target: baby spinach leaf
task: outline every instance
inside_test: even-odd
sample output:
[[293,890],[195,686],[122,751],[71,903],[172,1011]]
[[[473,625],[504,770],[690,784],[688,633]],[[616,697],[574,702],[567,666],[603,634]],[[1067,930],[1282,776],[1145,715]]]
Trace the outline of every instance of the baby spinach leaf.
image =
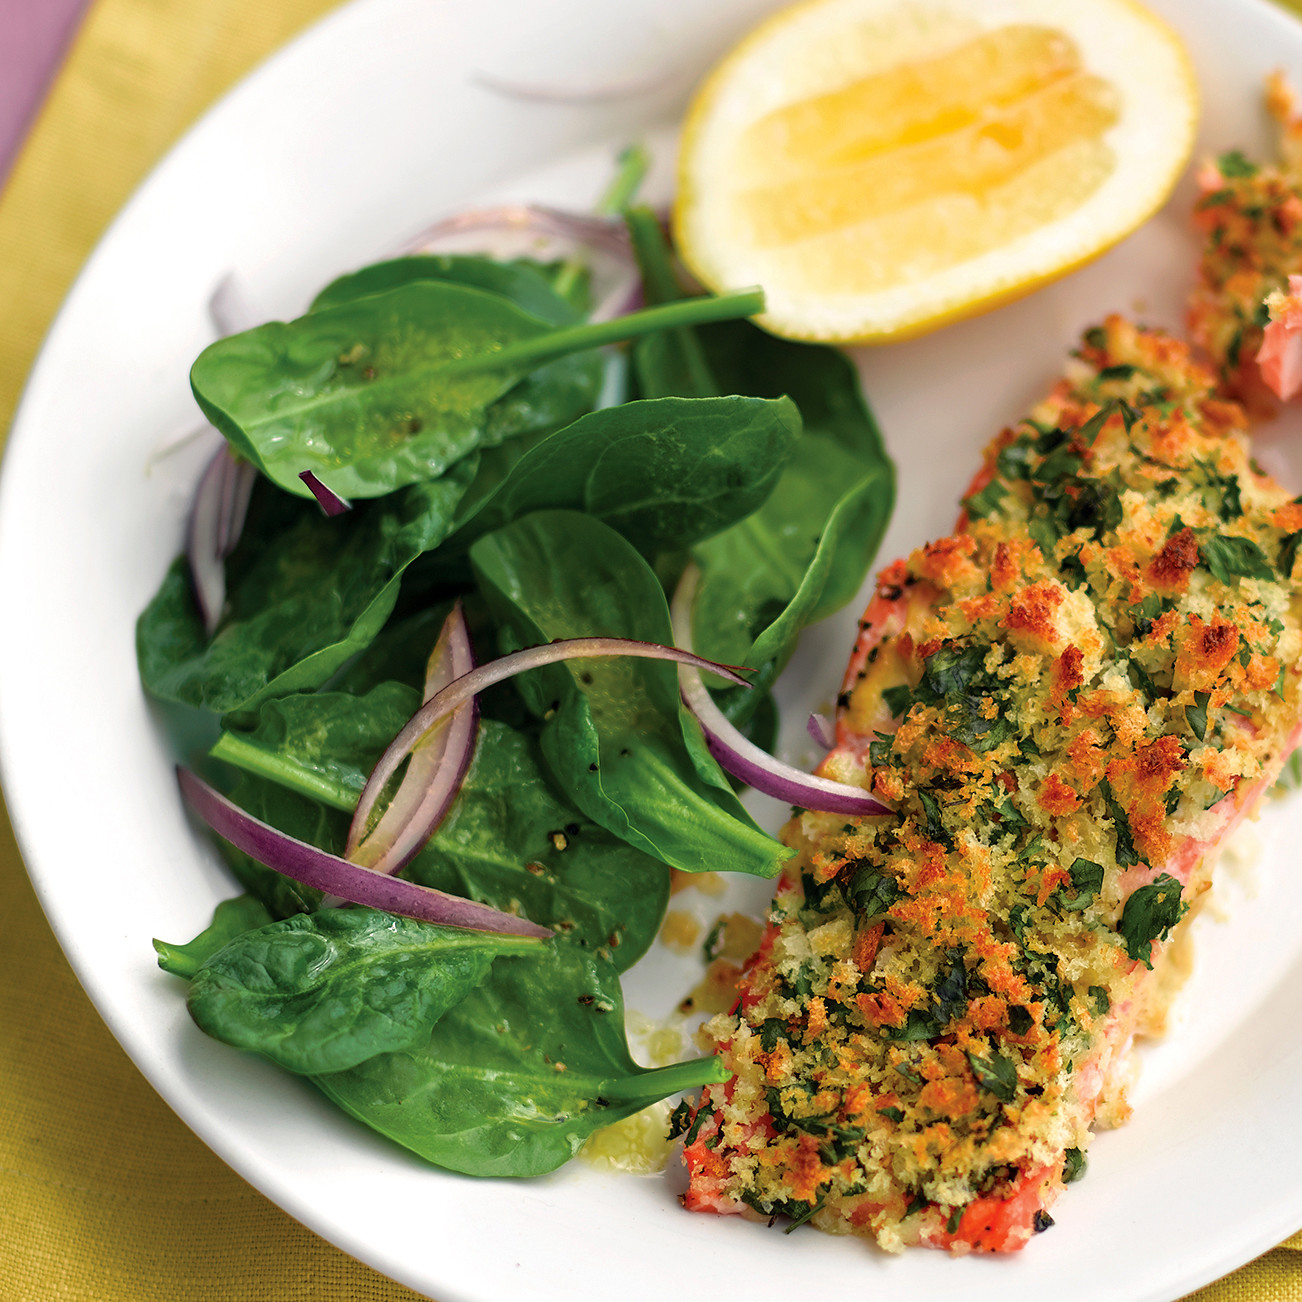
[[[675,668],[661,661],[610,658],[559,665],[515,679],[532,711],[545,719],[541,733],[543,752],[557,782],[578,807],[616,836],[673,866],[688,871],[725,870],[773,876],[790,853],[758,829],[743,809],[705,747],[699,728],[680,703]],[[476,541],[470,552],[472,566],[491,609],[519,646],[563,637],[613,635],[671,644],[672,634],[664,593],[649,566],[621,536],[594,519],[569,511],[536,512]]]
[[[664,864],[616,838],[577,810],[557,792],[544,771],[537,740],[494,720],[482,719],[474,757],[450,813],[403,875],[424,885],[505,909],[517,909],[537,923],[555,928],[577,945],[607,951],[618,970],[627,970],[649,947],[657,933],[669,895],[669,873]],[[332,692],[295,697],[263,705],[256,729],[247,733],[224,732],[212,755],[350,815],[373,764],[419,703],[419,692],[402,684],[385,682],[360,698]],[[338,852],[340,842],[333,822],[316,823],[314,844]]]
[[402,575],[413,560],[445,538],[474,468],[465,463],[438,481],[417,486],[330,520],[315,506],[258,485],[241,541],[227,563],[228,606],[212,638],[207,637],[191,591],[184,559],[176,561],[137,624],[137,649],[142,681],[152,696],[221,713],[252,710],[264,699],[317,688],[376,636],[394,608]]
[[545,772],[537,740],[493,720],[483,719],[476,753],[459,795],[443,825],[403,874],[421,884],[506,909],[515,905],[534,922],[554,928],[572,944],[606,953],[618,971],[625,971],[645,953],[657,935],[669,896],[670,874],[665,864],[625,843],[579,811],[553,785]]
[[319,1087],[350,1114],[438,1166],[481,1176],[536,1176],[556,1168],[572,1157],[594,1131],[684,1088],[727,1078],[716,1058],[699,1059],[655,1070],[642,1069],[631,1059],[624,1036],[621,989],[613,966],[594,954],[557,940],[538,958],[498,959],[486,981],[440,1019],[421,1046],[375,1057],[350,1070],[316,1077]]
[[769,685],[790,657],[801,629],[839,609],[857,594],[884,534],[894,504],[894,470],[873,419],[862,398],[854,365],[833,349],[778,340],[743,322],[698,331],[723,389],[761,395],[788,393],[801,413],[805,432],[778,484],[765,504],[743,522],[692,549],[702,574],[693,621],[694,648],[710,658],[762,667],[756,684]]
[[[760,669],[757,688],[768,688],[791,655],[800,629],[840,608],[858,592],[882,538],[894,503],[894,472],[875,423],[863,399],[852,362],[834,349],[777,339],[749,323],[733,321],[668,332],[640,341],[634,351],[635,380],[643,395],[729,393],[792,398],[800,412],[805,433],[777,486],[760,510],[692,550],[702,574],[693,615],[693,645],[701,654],[730,663],[746,663]],[[649,302],[668,302],[681,295],[671,256],[656,218],[646,209],[633,209],[626,216]],[[757,693],[726,692],[720,699],[730,717],[742,723],[760,698]]]
[[245,894],[219,903],[208,927],[188,943],[169,943],[155,939],[153,943],[160,967],[167,972],[187,978],[192,977],[203,963],[236,937],[271,923],[273,919],[264,904],[255,897]]
[[335,492],[351,499],[374,497],[439,476],[485,441],[487,408],[528,374],[557,358],[693,321],[726,318],[761,310],[763,297],[757,292],[671,304],[602,323],[554,328],[499,295],[452,282],[417,280],[315,311],[290,323],[275,322],[217,341],[201,354],[191,371],[192,389],[205,414],[239,451],[290,493],[305,494],[299,473],[311,469]]
[[[315,311],[419,281],[437,281],[465,285],[503,296],[524,311],[553,326],[572,326],[583,318],[581,306],[558,293],[542,266],[524,261],[501,262],[487,257],[463,255],[418,255],[375,264],[335,280],[317,295],[310,310]],[[490,447],[532,432],[547,432],[564,426],[595,405],[607,367],[601,352],[589,350],[555,360],[522,379],[485,410],[484,446]]]
[[319,311],[418,281],[436,281],[466,285],[505,297],[524,311],[552,325],[571,325],[581,319],[582,314],[578,307],[560,295],[538,265],[523,261],[503,261],[476,255],[441,254],[437,255],[414,255],[372,264],[337,278],[320,291],[312,303],[310,311]]
[[330,690],[363,696],[384,682],[402,683],[415,692],[423,685],[428,661],[452,605],[451,601],[419,602],[414,609],[404,610],[407,583],[410,576],[410,570],[404,576],[404,593],[398,608],[380,633],[357,658],[349,663],[342,672],[329,681]]
[[1133,891],[1126,901],[1118,927],[1129,957],[1152,968],[1151,951],[1153,941],[1166,939],[1171,930],[1187,911],[1188,905],[1183,901],[1181,883],[1170,875],[1163,872],[1152,882]]
[[790,400],[732,397],[709,399],[666,398],[631,402],[593,412],[531,447],[509,469],[494,492],[458,512],[458,529],[446,543],[446,552],[456,552],[484,534],[538,509],[574,509],[606,522],[648,556],[663,548],[683,547],[727,528],[751,513],[771,493],[800,436],[800,417]]
[[209,754],[247,771],[273,780],[342,811],[351,812],[377,759],[419,706],[421,693],[404,684],[387,681],[361,697],[342,692],[296,695],[263,703],[252,731],[225,729]]
[[293,916],[231,940],[200,967],[191,983],[187,1003],[193,1019],[207,1034],[241,1049],[259,1053],[288,1070],[302,1074],[344,1071],[380,1053],[410,1048],[424,1039],[436,1021],[484,980],[496,956],[542,951],[538,941],[435,925],[366,908],[340,908]]

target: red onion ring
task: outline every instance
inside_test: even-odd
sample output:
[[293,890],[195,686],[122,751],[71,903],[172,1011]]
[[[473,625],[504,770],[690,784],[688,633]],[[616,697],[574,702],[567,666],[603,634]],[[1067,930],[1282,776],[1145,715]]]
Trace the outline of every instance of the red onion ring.
[[811,739],[825,750],[829,750],[835,745],[835,728],[833,722],[820,712],[812,712],[807,721],[806,728]]
[[675,647],[612,636],[565,639],[511,653],[464,674],[427,700],[405,725],[375,767],[359,800],[356,817],[363,820],[407,754],[411,753],[442,720],[490,686],[532,669],[572,659],[624,656],[667,660],[707,670],[743,687],[749,685],[734,667],[717,664]]
[[[686,703],[701,725],[710,751],[725,770],[762,793],[804,809],[860,816],[883,815],[891,812],[861,788],[808,774],[780,761],[753,744],[726,717],[712,699],[701,678],[699,670],[684,664],[679,669],[680,689]],[[680,645],[691,645],[691,610],[700,575],[697,565],[689,562],[676,589],[671,606],[675,639]]]
[[481,70],[472,74],[472,80],[483,88],[511,99],[567,105],[613,102],[644,95],[664,88],[679,78],[679,72],[670,70],[622,81],[578,86],[520,82]]
[[316,499],[325,515],[335,517],[352,509],[350,503],[327,487],[312,470],[306,470],[299,473],[299,478],[308,488]]
[[187,554],[194,594],[206,632],[210,637],[219,623],[225,600],[224,562],[238,542],[247,514],[250,498],[258,474],[252,464],[236,457],[224,440],[201,475],[192,504],[187,527]]
[[539,205],[505,205],[497,208],[466,211],[435,223],[413,241],[402,253],[487,253],[499,259],[526,257],[542,261],[566,261],[580,254],[591,272],[594,307],[589,319],[599,322],[625,314],[641,306],[641,279],[623,220],[576,213]]
[[432,923],[545,939],[553,933],[525,919],[355,864],[288,835],[245,812],[190,770],[178,768],[178,780],[184,797],[199,816],[223,839],[269,868],[302,883],[351,902]]
[[[392,746],[380,759],[382,766],[392,760],[394,769],[409,753],[410,759],[401,784],[384,813],[369,834],[366,830],[380,786],[369,781],[358,804],[348,836],[345,858],[379,872],[393,873],[410,861],[435,832],[456,797],[473,756],[478,720],[478,705],[474,698],[462,703],[410,750],[391,756]],[[463,609],[459,601],[444,623],[427,666],[424,699],[428,702],[452,682],[475,669],[473,649]]]
[[210,321],[220,337],[224,337],[251,329],[263,319],[248,301],[238,280],[233,272],[227,272],[215,286],[208,300],[208,312]]

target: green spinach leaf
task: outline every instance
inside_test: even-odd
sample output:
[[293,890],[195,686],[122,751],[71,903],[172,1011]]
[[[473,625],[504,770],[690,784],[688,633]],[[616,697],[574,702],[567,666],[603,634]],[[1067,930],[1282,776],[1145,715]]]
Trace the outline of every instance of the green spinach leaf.
[[[539,924],[555,928],[573,943],[608,953],[618,970],[625,970],[647,951],[657,933],[669,895],[669,871],[663,863],[616,838],[566,802],[546,775],[536,739],[495,720],[481,719],[474,757],[453,807],[427,844],[402,874],[426,886],[505,909],[517,909]],[[325,692],[266,704],[252,733],[224,731],[212,755],[349,815],[379,755],[419,704],[419,692],[402,684],[385,682],[361,697]],[[306,839],[338,853],[340,836],[333,821],[315,823]]]
[[537,740],[493,720],[483,719],[476,754],[456,802],[435,835],[403,874],[427,886],[507,909],[515,905],[534,922],[554,928],[572,944],[606,954],[618,971],[625,971],[647,951],[657,935],[669,896],[670,874],[663,862],[632,847],[580,812],[553,785],[545,771]]
[[[883,536],[894,503],[894,471],[873,418],[864,401],[853,364],[835,349],[777,339],[747,322],[732,321],[665,333],[640,341],[633,352],[637,389],[645,395],[726,393],[791,398],[800,412],[805,433],[771,496],[757,512],[692,550],[702,574],[693,615],[693,644],[701,654],[729,663],[747,663],[760,670],[756,689],[769,688],[792,653],[800,629],[840,608],[857,594]],[[649,301],[668,302],[682,295],[668,247],[653,213],[637,208],[626,215]],[[744,722],[760,698],[757,693],[722,692],[721,703],[734,722]]]
[[593,412],[529,448],[509,469],[492,494],[482,495],[476,483],[476,501],[458,513],[458,529],[447,542],[444,554],[462,551],[476,538],[533,511],[543,509],[577,509],[612,526],[647,556],[663,548],[682,548],[733,525],[756,509],[772,492],[800,437],[800,417],[791,401],[732,397],[711,399],[667,398],[632,402]]
[[245,894],[219,903],[208,927],[188,943],[171,943],[158,940],[153,941],[159,965],[165,971],[188,979],[194,975],[205,961],[238,936],[271,923],[273,919],[265,905],[255,897]]
[[443,927],[366,908],[338,908],[294,916],[238,936],[207,959],[192,979],[187,1001],[192,1018],[206,1033],[233,1046],[258,1053],[292,1072],[310,1074],[347,1070],[378,1054],[410,1048],[424,1039],[435,1022],[484,980],[496,956],[541,953],[540,942],[459,928]]
[[[559,294],[543,266],[520,260],[507,262],[471,255],[416,255],[371,265],[332,281],[313,301],[311,312],[419,281],[437,281],[465,285],[503,296],[525,312],[553,326],[571,326],[584,316],[580,305]],[[595,405],[607,368],[599,351],[589,350],[555,360],[522,379],[485,410],[483,445],[489,448],[527,434],[558,429]]]
[[408,685],[387,681],[361,696],[340,692],[295,695],[263,703],[253,730],[224,729],[209,755],[350,814],[378,758],[420,705],[420,693]]
[[500,295],[448,281],[417,280],[311,312],[291,323],[273,322],[213,343],[196,361],[191,373],[192,388],[205,415],[240,452],[289,493],[307,494],[299,473],[311,469],[335,492],[352,499],[380,496],[437,477],[486,441],[486,409],[532,371],[558,358],[677,325],[750,313],[763,306],[759,292],[666,305],[607,322],[555,328]]
[[615,969],[597,955],[557,940],[539,957],[498,959],[488,979],[436,1023],[426,1043],[408,1050],[377,1056],[348,1071],[316,1077],[318,1086],[347,1112],[438,1166],[482,1176],[536,1176],[556,1168],[572,1157],[594,1131],[683,1089],[727,1078],[716,1058],[704,1058],[650,1071],[634,1064],[624,1038],[622,994]]
[[475,468],[467,462],[435,482],[418,485],[334,519],[325,518],[317,507],[260,485],[255,493],[241,541],[227,562],[228,606],[212,638],[207,637],[192,594],[184,558],[174,564],[137,624],[137,649],[142,681],[152,696],[221,713],[253,710],[262,700],[317,688],[374,639],[395,607],[402,575],[415,559],[444,539]]
[[[580,809],[615,835],[672,866],[688,871],[726,870],[773,876],[790,853],[754,825],[708,752],[698,726],[679,701],[675,668],[663,662],[624,657],[561,664],[515,679],[532,711],[543,719],[542,750],[557,782]],[[549,511],[532,514],[480,539],[470,551],[472,565],[491,609],[519,646],[565,637],[611,635],[671,644],[672,634],[664,593],[649,566],[620,535],[592,518],[572,512]]]

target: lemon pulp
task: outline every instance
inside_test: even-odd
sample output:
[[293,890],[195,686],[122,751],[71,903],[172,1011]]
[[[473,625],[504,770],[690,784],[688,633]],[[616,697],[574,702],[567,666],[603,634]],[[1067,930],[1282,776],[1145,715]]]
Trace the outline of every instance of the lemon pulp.
[[1003,245],[1076,209],[1111,173],[1116,159],[1103,136],[1119,118],[1119,92],[1108,80],[1084,69],[1075,44],[1059,30],[1019,23],[982,33],[931,57],[909,60],[826,93],[801,98],[759,118],[738,136],[731,164],[736,231],[780,264],[791,284],[813,292],[872,292],[912,281]]

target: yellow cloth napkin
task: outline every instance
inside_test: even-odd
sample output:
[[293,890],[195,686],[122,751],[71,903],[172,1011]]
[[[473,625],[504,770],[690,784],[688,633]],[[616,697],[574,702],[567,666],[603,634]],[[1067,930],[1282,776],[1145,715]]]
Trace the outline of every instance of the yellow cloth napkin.
[[[99,1020],[57,947],[28,883],[7,822],[0,810],[0,913],[7,930],[0,951],[0,1300],[12,1302],[410,1302],[417,1297],[315,1237],[233,1174],[180,1122],[140,1076]],[[99,234],[165,148],[241,73],[333,4],[333,0],[97,0],[0,203],[0,431],[7,430],[26,373],[55,310]],[[1302,1302],[1302,1232],[1282,1247],[1195,1295],[1202,1302]]]

